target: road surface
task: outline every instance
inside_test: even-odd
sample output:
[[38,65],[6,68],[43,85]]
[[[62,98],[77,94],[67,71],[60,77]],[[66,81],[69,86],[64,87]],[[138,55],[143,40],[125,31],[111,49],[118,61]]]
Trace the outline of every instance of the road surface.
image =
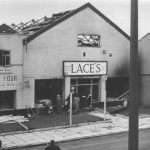
[[[118,134],[108,135],[106,136],[96,137],[84,139],[76,140],[68,142],[57,143],[57,144],[61,149],[62,150],[128,150],[128,133],[120,133]],[[141,130],[139,133],[139,150],[150,150],[150,129],[145,129],[147,130]],[[34,147],[26,148],[20,148],[15,150],[45,150],[43,149],[47,146],[38,146]]]

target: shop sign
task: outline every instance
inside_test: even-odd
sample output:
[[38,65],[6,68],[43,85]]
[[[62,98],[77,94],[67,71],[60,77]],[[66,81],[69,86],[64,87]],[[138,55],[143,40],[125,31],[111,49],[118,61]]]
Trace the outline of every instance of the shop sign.
[[21,84],[18,80],[18,76],[15,72],[10,69],[9,69],[3,68],[5,69],[0,69],[0,89],[4,89],[7,88],[5,89],[9,88],[16,87]]
[[105,61],[94,61],[90,62],[92,61],[82,62],[73,62],[65,61],[63,62],[64,76],[72,76],[87,75],[106,75],[107,73],[107,62]]

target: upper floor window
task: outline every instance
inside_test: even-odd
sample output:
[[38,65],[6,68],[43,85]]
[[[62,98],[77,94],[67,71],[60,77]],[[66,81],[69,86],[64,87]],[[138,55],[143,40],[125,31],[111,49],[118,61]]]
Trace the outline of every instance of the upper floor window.
[[78,46],[87,47],[100,47],[100,36],[98,35],[92,35],[78,34]]
[[10,51],[2,50],[0,50],[0,66],[10,66]]

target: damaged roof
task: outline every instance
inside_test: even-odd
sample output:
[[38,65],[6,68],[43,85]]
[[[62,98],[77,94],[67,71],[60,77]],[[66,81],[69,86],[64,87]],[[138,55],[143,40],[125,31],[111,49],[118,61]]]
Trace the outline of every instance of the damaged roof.
[[45,32],[53,27],[79,12],[88,7],[90,8],[102,18],[106,21],[122,34],[128,39],[130,40],[130,37],[122,30],[115,24],[110,20],[103,14],[92,5],[90,3],[86,3],[86,4],[74,10],[67,11],[58,13],[57,14],[53,14],[52,17],[46,17],[46,16],[38,20],[36,20],[32,19],[32,20],[26,23],[22,23],[22,22],[18,25],[12,24],[11,27],[18,32],[24,34],[28,35],[28,37],[22,42],[25,44],[29,42],[41,34]]
[[16,25],[13,23],[10,27],[17,31],[18,32],[22,34],[24,34],[29,35],[29,36],[34,34],[34,33],[39,31],[40,30],[53,23],[62,17],[72,11],[64,11],[66,12],[61,12],[57,14],[53,14],[52,17],[48,17],[50,18],[46,17],[46,16],[38,20],[35,20],[33,19],[28,22],[25,23],[21,22],[20,24]]
[[13,34],[18,32],[9,26],[5,24],[1,24],[3,25],[0,25],[0,33],[6,33]]

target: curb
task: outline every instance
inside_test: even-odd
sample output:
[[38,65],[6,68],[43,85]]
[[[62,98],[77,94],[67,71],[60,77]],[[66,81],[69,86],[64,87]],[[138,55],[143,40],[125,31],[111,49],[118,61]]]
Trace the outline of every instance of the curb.
[[[112,122],[111,119],[108,119],[106,120],[91,122],[84,123],[73,125],[60,126],[47,128],[37,129],[25,131],[21,131],[5,133],[0,134],[0,136],[10,135],[15,134],[19,134],[30,133],[38,131],[45,131],[50,130],[61,129],[77,127],[90,125],[95,124],[99,124],[108,123]],[[105,136],[110,135],[122,133],[124,133],[128,132],[128,128],[126,128],[121,131],[115,131],[111,130],[113,131],[109,133],[100,133],[96,135],[84,135],[80,137],[75,137],[70,139],[60,140],[56,141],[56,143],[61,143],[71,141],[82,139],[97,137]],[[30,147],[43,146],[49,144],[46,142],[42,142],[37,144],[35,143],[33,144],[23,145],[8,147],[4,147],[0,148],[0,150],[13,150],[21,148],[26,148]],[[140,128],[139,126],[139,131],[141,130],[145,130],[150,128],[150,126],[148,127],[142,127]],[[145,118],[150,117],[150,115],[141,115],[143,116],[139,116],[139,118]],[[127,119],[126,116],[125,118]]]
[[[108,119],[103,121],[99,121],[84,123],[73,125],[61,126],[46,128],[41,129],[37,129],[25,131],[20,131],[14,132],[4,133],[0,134],[0,136],[4,136],[16,134],[33,133],[31,132],[44,131],[50,130],[61,129],[70,128],[84,126],[95,124],[104,123],[109,123],[112,121]],[[11,150],[18,148],[16,149],[21,148],[36,146],[40,146],[49,144],[47,142],[43,143],[44,142],[37,144],[31,144],[19,146],[5,147],[0,148],[0,150],[9,150],[13,149]],[[94,136],[82,136],[84,137],[76,138],[69,139],[57,141],[55,142],[57,143],[71,141],[80,139],[93,137]],[[98,136],[100,136],[99,134]]]

